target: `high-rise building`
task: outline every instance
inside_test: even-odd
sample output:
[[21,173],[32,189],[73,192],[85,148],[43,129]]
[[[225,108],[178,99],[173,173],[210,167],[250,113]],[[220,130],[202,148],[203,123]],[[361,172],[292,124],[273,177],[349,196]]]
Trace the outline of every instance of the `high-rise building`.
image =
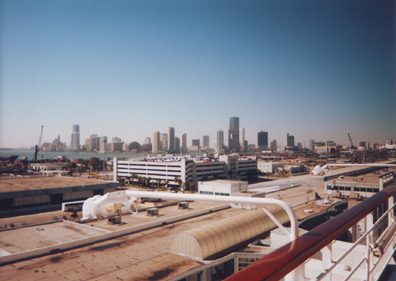
[[174,152],[175,150],[175,132],[174,127],[169,127],[168,130],[168,148],[169,152]]
[[185,133],[183,134],[182,135],[182,142],[181,149],[183,153],[187,152],[187,134]]
[[152,152],[154,153],[158,153],[160,150],[160,132],[158,131],[154,131],[153,133],[153,137]]
[[233,152],[238,152],[239,150],[239,117],[231,117],[230,120],[229,137],[229,149]]
[[167,150],[168,148],[168,134],[162,133],[164,134],[160,134],[160,150]]
[[271,149],[272,151],[276,151],[277,149],[277,141],[274,139],[271,143]]
[[71,150],[79,151],[80,149],[80,140],[79,125],[74,124],[73,127],[73,131],[71,137],[71,147],[70,145]]
[[144,144],[151,144],[151,139],[152,138],[148,137],[144,139]]
[[101,153],[105,153],[107,149],[106,150],[107,142],[107,138],[108,137],[104,136],[100,138],[100,151]]
[[222,130],[219,130],[217,133],[217,152],[219,153],[223,152],[224,140],[224,134]]
[[230,125],[229,129],[234,129],[239,130],[239,117],[231,117],[230,120]]
[[293,136],[288,133],[285,136],[285,146],[288,147],[294,147],[294,136]]
[[86,143],[88,146],[88,150],[91,151],[99,151],[100,149],[100,139],[97,134],[94,134],[90,136],[90,137],[86,142]]
[[267,132],[262,131],[258,133],[258,150],[268,150],[268,132]]
[[366,149],[367,148],[366,145],[366,141],[360,141],[358,144],[358,149]]
[[112,140],[112,142],[121,142],[121,138],[117,137],[113,137]]
[[192,142],[193,147],[194,146],[198,146],[199,148],[200,144],[200,140],[198,139],[193,139]]
[[315,140],[311,139],[309,141],[309,149],[310,151],[314,151],[315,147]]
[[175,149],[174,152],[179,153],[180,151],[180,139],[177,137],[175,137],[174,141],[175,145]]
[[224,143],[224,134],[222,130],[218,130],[220,131],[217,131],[217,152],[221,153],[222,151],[223,153]]
[[241,128],[239,134],[239,139],[240,137],[239,143],[242,150],[244,150],[245,146],[245,128]]
[[203,138],[203,147],[205,148],[209,148],[209,136],[208,135],[204,135]]

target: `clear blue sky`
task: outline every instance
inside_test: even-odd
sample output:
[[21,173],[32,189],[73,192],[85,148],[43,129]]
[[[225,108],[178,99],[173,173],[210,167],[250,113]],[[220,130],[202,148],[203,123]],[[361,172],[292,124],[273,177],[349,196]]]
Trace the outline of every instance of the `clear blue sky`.
[[396,141],[395,47],[395,1],[376,1],[256,0],[176,1],[124,0],[120,1],[58,0],[0,0],[0,71],[0,147],[32,147],[38,142],[40,127],[44,125],[43,142],[50,142],[59,135],[69,146],[73,124],[79,124],[82,144],[92,133],[111,138],[116,136],[128,143],[132,141],[142,142],[156,130],[166,133],[169,127],[175,127],[176,136],[187,133],[189,146],[193,140],[209,134],[212,147],[218,129],[228,132],[229,117],[238,116],[249,143],[257,144],[257,133],[261,130],[268,132],[270,142],[275,138],[279,145],[284,145],[284,133],[294,134],[296,142],[308,145],[308,139],[319,141],[333,140],[340,144],[349,145],[347,133],[351,134],[356,145],[358,141],[384,143],[387,138]]

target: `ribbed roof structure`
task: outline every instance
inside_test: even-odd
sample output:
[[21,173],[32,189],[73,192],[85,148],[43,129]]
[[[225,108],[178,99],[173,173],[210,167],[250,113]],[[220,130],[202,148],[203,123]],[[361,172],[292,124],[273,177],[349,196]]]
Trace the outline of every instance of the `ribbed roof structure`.
[[[178,253],[199,258],[204,259],[229,248],[252,238],[270,230],[276,227],[276,225],[261,208],[260,210],[250,211],[236,217],[228,219],[208,225],[184,232],[175,237],[171,246],[171,252]],[[289,218],[287,214],[281,207],[271,205],[266,207],[281,224],[289,222]]]

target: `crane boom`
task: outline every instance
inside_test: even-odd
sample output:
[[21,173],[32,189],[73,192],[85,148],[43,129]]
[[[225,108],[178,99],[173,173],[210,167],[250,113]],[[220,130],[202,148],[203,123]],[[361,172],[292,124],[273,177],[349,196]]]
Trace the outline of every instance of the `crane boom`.
[[348,136],[351,144],[351,148],[354,147],[350,134],[348,132]]
[[34,159],[37,160],[37,156],[39,151],[39,147],[41,146],[41,142],[43,133],[43,124],[41,127],[41,131],[39,139],[38,145],[35,146],[35,152]]

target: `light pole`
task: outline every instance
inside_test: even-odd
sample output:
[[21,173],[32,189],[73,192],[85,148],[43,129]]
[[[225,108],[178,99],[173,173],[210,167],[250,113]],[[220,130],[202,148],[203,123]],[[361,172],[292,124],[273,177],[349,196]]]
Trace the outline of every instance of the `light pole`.
[[104,138],[103,141],[103,180],[105,180],[105,160],[106,144],[107,142]]

